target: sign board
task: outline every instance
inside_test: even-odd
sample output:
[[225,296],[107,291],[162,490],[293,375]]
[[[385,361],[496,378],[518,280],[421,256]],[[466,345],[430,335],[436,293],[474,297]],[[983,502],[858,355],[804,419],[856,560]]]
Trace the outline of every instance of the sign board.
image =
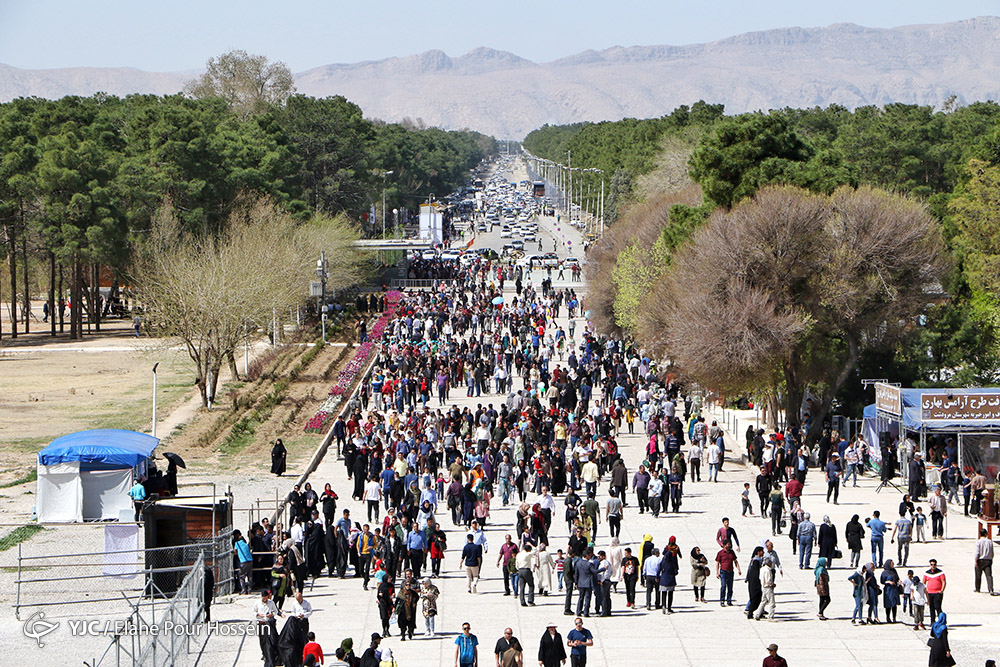
[[436,203],[429,204],[421,204],[420,208],[419,223],[419,239],[426,241],[430,241],[434,246],[443,242],[443,223],[441,214]]
[[310,281],[310,296],[314,297],[318,297],[322,296],[322,281]]
[[875,390],[875,402],[877,410],[896,416],[901,416],[902,410],[900,387],[878,382],[874,384]]
[[950,394],[946,392],[923,392],[921,396],[921,418],[923,422],[946,421],[1000,421],[1000,394],[986,394],[972,393]]

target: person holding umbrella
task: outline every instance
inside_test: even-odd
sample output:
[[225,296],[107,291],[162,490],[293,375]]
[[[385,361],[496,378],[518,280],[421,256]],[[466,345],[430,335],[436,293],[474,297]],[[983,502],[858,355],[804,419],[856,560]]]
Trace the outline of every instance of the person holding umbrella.
[[177,471],[178,467],[183,468],[187,468],[181,456],[172,452],[165,452],[164,457],[168,462],[168,468],[165,477],[165,481],[166,489],[171,496],[178,496],[177,477]]

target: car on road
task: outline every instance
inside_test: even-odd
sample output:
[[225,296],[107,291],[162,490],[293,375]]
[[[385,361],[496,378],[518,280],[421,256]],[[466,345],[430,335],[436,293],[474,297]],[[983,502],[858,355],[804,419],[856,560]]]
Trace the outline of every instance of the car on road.
[[441,253],[441,261],[457,261],[461,257],[461,253],[456,250],[447,250]]
[[486,225],[481,223],[480,225],[479,223],[478,230],[480,232],[485,232],[488,230],[487,229]]
[[557,254],[553,252],[547,252],[540,256],[540,265],[546,267],[559,267],[559,259]]
[[421,258],[426,261],[430,261],[436,259],[437,253],[432,249],[426,249],[421,254]]
[[515,239],[511,244],[515,250],[524,250],[524,241],[523,241],[519,239]]
[[532,232],[528,231],[523,233],[523,237],[525,242],[535,242],[536,240],[535,234]]
[[500,238],[511,238],[512,234],[510,229],[505,229],[500,232]]
[[569,268],[578,267],[582,265],[579,259],[571,256],[572,257],[566,257],[562,262],[564,267]]

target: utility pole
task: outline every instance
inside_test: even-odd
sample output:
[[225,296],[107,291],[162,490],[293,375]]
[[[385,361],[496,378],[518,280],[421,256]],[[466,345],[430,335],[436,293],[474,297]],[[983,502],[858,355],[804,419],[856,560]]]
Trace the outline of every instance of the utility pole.
[[601,184],[600,203],[600,236],[603,237],[604,227],[604,217],[605,213],[604,208],[604,173],[602,172]]

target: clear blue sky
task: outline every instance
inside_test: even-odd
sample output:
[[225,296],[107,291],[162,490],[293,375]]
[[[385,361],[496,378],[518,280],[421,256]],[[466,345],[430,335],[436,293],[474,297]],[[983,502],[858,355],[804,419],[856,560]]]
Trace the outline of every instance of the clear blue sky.
[[454,57],[480,45],[506,50],[535,61],[551,60],[585,50],[620,45],[686,44],[715,40],[743,32],[790,26],[817,27],[845,21],[873,27],[944,22],[1000,13],[996,0],[842,0],[838,2],[815,2],[808,0],[684,0],[607,0],[467,1],[433,0],[422,2],[390,0],[160,0],[0,0],[0,63],[25,68],[84,66],[126,66],[155,71],[182,71],[202,68],[208,58],[235,47],[284,61],[296,72],[320,65],[384,58],[439,48]]

